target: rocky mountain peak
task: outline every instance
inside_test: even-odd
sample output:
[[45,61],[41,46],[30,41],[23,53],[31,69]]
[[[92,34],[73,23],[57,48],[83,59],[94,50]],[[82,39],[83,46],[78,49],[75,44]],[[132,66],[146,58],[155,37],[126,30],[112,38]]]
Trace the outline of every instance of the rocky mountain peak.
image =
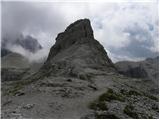
[[56,39],[56,41],[62,40],[63,38],[63,40],[69,37],[70,38],[86,38],[84,37],[90,38],[94,38],[93,33],[92,26],[91,28],[90,20],[88,19],[82,19],[78,20],[67,27],[65,31],[59,34],[58,35]]
[[78,33],[80,35],[77,37],[87,37],[94,38],[93,33],[93,32],[90,21],[89,19],[82,19],[78,20],[73,23],[66,28],[65,32],[69,32],[73,33],[74,30],[74,33]]
[[56,38],[56,43],[51,49],[51,51],[48,58],[49,59],[53,57],[59,52],[71,46],[78,41],[80,42],[81,41],[85,39],[86,39],[85,42],[87,42],[89,40],[93,40],[94,38],[93,31],[91,26],[90,21],[89,19],[81,19],[71,24],[66,28],[64,32],[58,34]]
[[[102,45],[96,40],[94,38],[93,31],[89,20],[87,19],[81,19],[77,21],[68,26],[65,31],[57,35],[55,46],[54,44],[50,50],[50,52],[48,57],[43,67],[45,72],[46,69],[51,69],[52,73],[57,74],[55,73],[62,74],[76,74],[77,76],[83,72],[83,74],[84,74],[88,73],[88,69],[100,69],[100,68],[109,70],[110,68],[113,69],[111,68],[115,69],[113,64]],[[85,73],[85,69],[87,70]],[[93,71],[95,70],[91,70],[89,71]]]
[[64,32],[58,34],[56,38],[56,44],[52,47],[51,51],[52,51],[54,52],[50,52],[49,58],[53,57],[54,56],[60,51],[69,47],[78,41],[83,40],[81,39],[87,38],[87,40],[86,41],[90,39],[94,39],[93,32],[90,22],[90,20],[88,19],[80,19],[68,26]]

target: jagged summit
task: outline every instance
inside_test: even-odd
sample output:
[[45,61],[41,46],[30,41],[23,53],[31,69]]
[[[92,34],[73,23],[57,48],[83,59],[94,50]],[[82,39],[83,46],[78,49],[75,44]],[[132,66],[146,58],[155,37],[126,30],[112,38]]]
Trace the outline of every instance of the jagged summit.
[[62,74],[80,74],[81,72],[86,73],[85,69],[92,71],[94,70],[92,69],[99,69],[101,68],[109,70],[110,68],[114,68],[114,66],[112,62],[107,55],[107,54],[102,45],[96,40],[94,38],[93,32],[89,19],[82,19],[73,23],[67,27],[65,31],[57,35],[55,46],[54,44],[50,50],[50,52],[48,58],[43,67],[44,68],[51,69],[52,73],[57,74],[55,73]]
[[64,32],[58,34],[58,36],[56,38],[56,44],[51,48],[52,49],[50,50],[54,52],[51,52],[50,53],[48,58],[49,60],[51,56],[52,57],[56,55],[58,51],[59,52],[61,50],[66,48],[70,46],[79,40],[81,40],[83,38],[94,39],[93,32],[89,19],[81,19],[77,21],[68,26]]
[[63,43],[65,40],[69,41],[67,40],[72,40],[70,39],[66,39],[68,38],[76,39],[79,38],[94,38],[93,33],[93,32],[89,19],[82,19],[78,20],[67,27],[65,31],[61,33],[59,33],[56,39],[56,41],[61,41],[61,43],[63,39]]
[[92,26],[91,28],[90,20],[88,19],[81,19],[79,20],[78,20],[70,25],[66,28],[65,32],[70,33],[68,32],[72,33],[72,31],[76,31],[74,32],[79,34],[79,37],[89,37],[94,38],[93,33]]

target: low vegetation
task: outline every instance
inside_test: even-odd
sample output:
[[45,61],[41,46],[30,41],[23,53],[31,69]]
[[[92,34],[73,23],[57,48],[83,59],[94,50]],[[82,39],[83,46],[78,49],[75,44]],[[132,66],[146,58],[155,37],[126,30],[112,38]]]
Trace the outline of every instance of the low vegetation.
[[12,96],[16,95],[19,90],[22,89],[24,85],[27,85],[32,83],[40,79],[40,76],[37,76],[36,73],[34,77],[34,74],[30,80],[29,78],[25,80],[22,80],[12,83],[11,87],[7,90],[5,91],[4,95],[14,95]]
[[159,101],[158,97],[155,97],[155,96],[144,93],[143,94],[143,95],[149,98],[158,102]]
[[107,104],[103,101],[95,101],[89,104],[89,108],[95,110],[108,110]]
[[115,92],[111,89],[109,88],[107,92],[103,94],[96,100],[89,104],[89,108],[95,110],[108,110],[108,108],[106,102],[109,101],[109,102],[113,100],[117,100],[123,102],[125,101],[123,96],[122,95]]
[[119,119],[116,115],[112,114],[96,114],[95,117],[95,119]]
[[135,111],[134,113],[134,107],[131,105],[126,105],[123,111],[124,113],[133,118],[138,119],[138,115]]
[[137,96],[142,96],[142,94],[134,90],[129,90],[129,91],[122,89],[121,88],[120,93],[127,96],[128,97],[132,95]]
[[14,95],[12,96],[16,95],[16,94],[22,87],[22,85],[20,84],[15,84],[13,87],[8,89],[5,94],[10,95]]
[[117,100],[123,102],[125,101],[124,97],[120,94],[113,91],[113,90],[109,88],[107,92],[103,94],[99,97],[99,101],[109,101],[109,102],[113,100]]

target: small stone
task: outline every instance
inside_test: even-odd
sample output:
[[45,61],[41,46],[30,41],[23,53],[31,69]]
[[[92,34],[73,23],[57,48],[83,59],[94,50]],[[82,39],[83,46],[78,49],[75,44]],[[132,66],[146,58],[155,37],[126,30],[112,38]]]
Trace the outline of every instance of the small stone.
[[67,79],[68,82],[72,82],[72,79]]
[[94,85],[89,85],[87,86],[93,89],[93,90],[97,90],[97,87]]
[[28,104],[22,107],[25,109],[29,109],[33,108],[35,104]]
[[12,103],[12,100],[8,100],[2,105],[4,106],[9,104]]
[[21,96],[25,94],[23,91],[19,91],[14,95],[17,96]]

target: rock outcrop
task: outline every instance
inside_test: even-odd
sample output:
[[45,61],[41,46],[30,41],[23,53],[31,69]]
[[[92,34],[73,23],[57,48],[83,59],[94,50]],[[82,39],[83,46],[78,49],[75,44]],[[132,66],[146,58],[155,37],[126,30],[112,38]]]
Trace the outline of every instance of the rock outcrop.
[[45,63],[42,69],[44,70],[47,69],[49,70],[51,74],[59,74],[57,75],[64,74],[74,76],[82,77],[87,79],[87,75],[91,74],[97,69],[106,70],[110,71],[111,70],[115,70],[114,66],[112,62],[107,55],[107,54],[103,47],[98,41],[94,39],[93,31],[91,27],[90,22],[88,19],[82,19],[73,23],[69,26],[67,28],[64,32],[61,33],[57,36],[55,45],[50,49],[50,52],[46,62]]

